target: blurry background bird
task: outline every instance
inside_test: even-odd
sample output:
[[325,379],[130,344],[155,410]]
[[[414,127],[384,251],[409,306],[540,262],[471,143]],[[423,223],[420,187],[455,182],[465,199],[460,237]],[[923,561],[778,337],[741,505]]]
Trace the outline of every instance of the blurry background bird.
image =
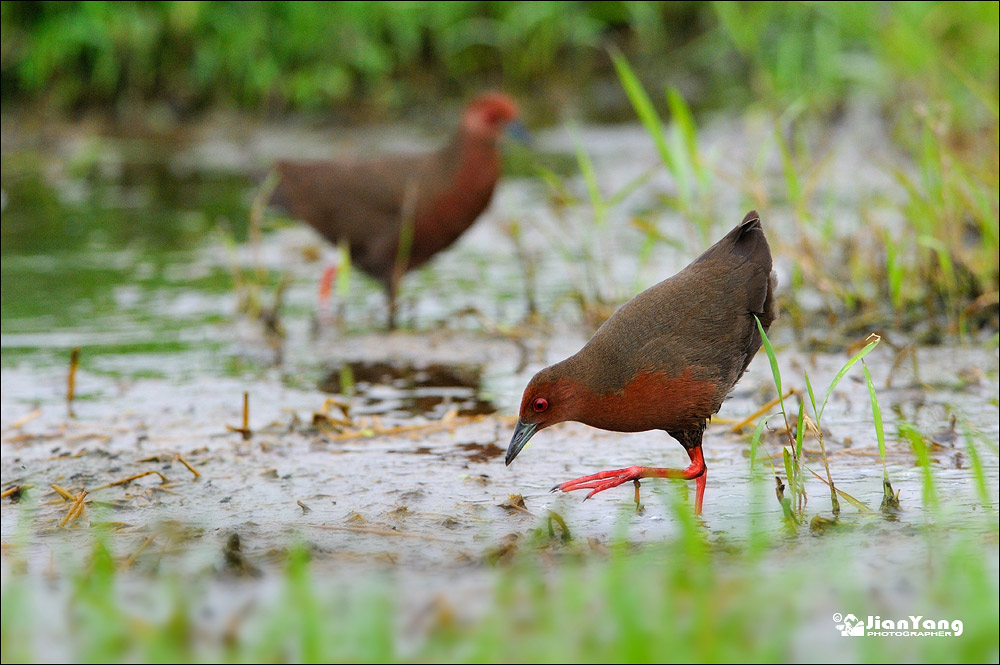
[[[279,178],[270,202],[314,227],[331,243],[347,243],[352,263],[380,282],[388,294],[388,328],[396,326],[396,300],[400,279],[408,271],[423,264],[457,240],[470,227],[489,204],[502,169],[498,141],[505,130],[520,139],[527,139],[516,102],[501,93],[487,93],[469,103],[454,134],[441,148],[429,154],[396,154],[365,158],[318,161],[281,160],[274,165]],[[328,270],[323,281],[330,281]]]

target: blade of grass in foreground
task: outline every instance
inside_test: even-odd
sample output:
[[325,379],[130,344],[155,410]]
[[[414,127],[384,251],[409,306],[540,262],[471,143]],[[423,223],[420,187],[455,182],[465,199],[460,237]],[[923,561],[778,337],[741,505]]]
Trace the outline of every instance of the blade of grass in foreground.
[[805,406],[802,400],[800,400],[796,431],[796,458],[801,460],[803,441]]
[[[819,442],[827,478],[827,483],[831,491],[831,501],[832,511],[835,516],[840,514],[840,505],[837,496],[837,491],[833,481],[830,469],[828,457],[826,453],[824,439],[822,429],[818,420],[815,424],[816,435]],[[811,404],[815,415],[817,410],[814,392],[807,372],[804,372],[804,379]]]
[[[785,433],[788,438],[791,451],[783,446],[784,462],[789,490],[796,499],[796,507],[801,510],[804,499],[804,495],[799,470],[799,459],[796,454],[794,467],[790,459],[791,453],[796,453],[796,445],[791,433],[783,400],[780,371],[774,350],[760,321],[756,314],[754,317],[761,337],[762,343],[769,361],[775,386],[777,390],[785,429]],[[787,514],[789,509],[784,503],[790,499],[784,498],[781,503]]]
[[883,421],[876,393],[870,372],[866,364],[862,361],[863,368],[870,399],[879,451],[883,466],[884,477],[888,478],[886,463],[886,454]]
[[704,169],[702,168],[697,148],[697,128],[691,111],[683,97],[675,87],[669,86],[666,92],[668,105],[673,119],[678,126],[688,160],[692,168],[698,173],[699,177],[704,177]]
[[761,417],[757,424],[750,441],[750,468],[752,473],[755,462],[757,450],[760,442],[763,429],[766,423],[766,418]]
[[[767,335],[758,317],[754,316],[762,341],[762,343],[769,361],[773,378],[777,391],[781,408],[782,416],[786,415],[782,394],[781,376],[775,353]],[[786,426],[787,424],[787,416],[786,418]]]
[[822,415],[829,400],[835,388],[852,366],[871,352],[882,339],[879,335],[872,333],[868,339],[873,339],[867,345],[856,354],[843,366],[829,386],[819,411],[816,415],[817,424],[821,421]]
[[871,375],[866,363],[862,360],[863,368],[870,400],[879,451],[883,467],[883,487],[884,493],[881,505],[881,511],[886,514],[897,513],[900,509],[898,494],[894,493],[889,478],[887,470],[885,442],[883,420],[879,403]]
[[992,508],[992,500],[987,487],[984,467],[974,442],[974,437],[967,423],[963,423],[964,435],[965,442],[974,474],[975,484],[983,506],[988,509]]
[[922,467],[923,477],[923,498],[925,507],[936,510],[939,505],[932,472],[926,437],[911,423],[904,421],[898,421],[898,436],[909,441],[918,459],[918,465]]

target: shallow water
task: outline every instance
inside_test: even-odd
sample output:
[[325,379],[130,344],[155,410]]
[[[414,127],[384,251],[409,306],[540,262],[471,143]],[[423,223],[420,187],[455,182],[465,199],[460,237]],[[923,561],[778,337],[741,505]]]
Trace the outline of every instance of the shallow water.
[[[484,563],[505,557],[554,511],[564,518],[574,537],[607,544],[616,534],[636,543],[656,542],[676,533],[673,483],[646,480],[637,512],[630,484],[582,502],[582,495],[549,494],[552,485],[576,476],[633,464],[684,466],[683,450],[662,431],[623,435],[566,423],[538,434],[509,469],[502,463],[522,389],[535,371],[576,351],[589,334],[574,294],[616,302],[680,268],[697,252],[662,243],[638,262],[645,237],[630,225],[635,214],[651,215],[663,232],[692,249],[704,243],[673,214],[650,211],[669,182],[656,175],[609,213],[606,230],[594,226],[587,207],[556,204],[534,178],[505,179],[488,214],[448,252],[407,279],[403,291],[404,332],[379,333],[386,307],[377,286],[357,274],[331,304],[317,305],[316,279],[336,253],[307,228],[267,218],[261,242],[251,242],[246,213],[255,192],[248,172],[298,145],[311,145],[319,157],[357,147],[361,136],[228,134],[172,146],[72,136],[45,150],[7,127],[3,150],[2,359],[0,410],[3,486],[34,485],[20,504],[3,500],[1,538],[22,552],[29,570],[43,574],[57,557],[79,560],[93,536],[85,526],[59,527],[69,505],[54,500],[49,485],[92,490],[83,524],[110,523],[122,558],[154,538],[134,564],[139,571],[163,565],[189,574],[226,569],[223,547],[235,532],[249,566],[267,573],[278,568],[289,543],[307,542],[321,571],[337,577],[376,569],[402,576],[417,598],[438,591],[475,596],[492,582]],[[861,573],[886,586],[912,572],[919,528],[930,519],[922,500],[923,481],[908,442],[898,440],[896,420],[906,420],[931,437],[936,487],[951,523],[976,531],[984,528],[964,434],[977,444],[995,506],[998,483],[998,352],[995,344],[977,341],[917,349],[915,366],[882,344],[868,359],[886,421],[888,473],[905,509],[894,522],[878,517],[882,471],[860,365],[836,389],[822,421],[835,484],[877,512],[864,516],[843,501],[844,547],[863,542],[899,568],[864,567]],[[749,473],[748,428],[735,434],[731,427],[775,395],[767,359],[760,354],[704,437],[709,479],[703,522],[716,543],[742,542],[753,528],[778,535],[784,531],[770,473]],[[824,186],[843,200],[893,194],[893,186],[871,170],[871,159],[892,153],[872,119],[862,115],[836,131],[830,145],[869,145],[865,154],[836,148],[830,160],[856,179],[833,178]],[[609,193],[654,165],[656,157],[640,128],[580,128]],[[804,390],[803,371],[821,391],[847,359],[847,355],[811,353],[779,319],[773,330],[786,386]],[[528,305],[523,268],[506,227],[512,219],[523,225],[523,251],[537,271],[532,295],[546,325],[524,325]],[[783,284],[792,262],[782,250],[792,217],[778,205],[765,219]],[[721,118],[705,130],[708,154],[717,154],[736,131],[756,131]],[[573,143],[563,132],[541,134],[538,148],[556,165],[572,151]],[[290,279],[270,331],[239,304],[267,311],[282,274]],[[829,491],[810,475],[806,516],[829,515]],[[71,418],[65,400],[69,349],[82,347]],[[771,420],[759,456],[772,455],[781,476],[779,417]],[[423,145],[420,134],[395,129],[369,144]],[[746,203],[735,190],[718,198],[734,212],[716,231],[739,221]],[[240,428],[243,392],[249,393],[249,438],[226,427]],[[807,438],[806,465],[823,476],[823,462]],[[146,470],[160,472],[124,485],[96,488]],[[725,163],[735,173],[755,155],[731,154]],[[839,229],[849,235],[859,221],[845,217]],[[178,461],[178,452],[201,474],[198,479]]]

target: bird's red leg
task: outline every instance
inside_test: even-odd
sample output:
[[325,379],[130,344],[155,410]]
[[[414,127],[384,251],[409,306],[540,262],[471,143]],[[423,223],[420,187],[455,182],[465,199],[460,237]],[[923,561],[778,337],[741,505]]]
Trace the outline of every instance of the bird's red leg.
[[397,308],[398,278],[394,277],[387,283],[386,289],[388,312],[387,328],[390,332],[396,330],[397,320]]
[[330,302],[332,291],[332,286],[338,270],[338,266],[332,265],[324,270],[319,283],[318,300],[318,310],[320,319],[325,321],[329,320],[330,313]]
[[643,478],[666,478],[697,479],[695,509],[700,515],[706,482],[706,467],[703,457],[701,445],[687,449],[691,463],[686,469],[680,469],[634,466],[621,469],[605,471],[568,481],[554,487],[552,491],[560,490],[566,492],[582,489],[590,489],[588,499],[598,493],[625,483]]
[[[707,469],[701,475],[697,477],[696,482],[695,514],[699,516],[702,512],[703,501],[707,480]],[[700,447],[699,449],[698,448],[700,454]]]

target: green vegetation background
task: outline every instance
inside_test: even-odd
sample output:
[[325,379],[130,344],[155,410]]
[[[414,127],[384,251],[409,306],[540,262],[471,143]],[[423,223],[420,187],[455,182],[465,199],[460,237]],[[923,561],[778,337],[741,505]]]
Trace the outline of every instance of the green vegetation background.
[[735,107],[753,101],[782,106],[798,101],[823,111],[835,110],[850,92],[865,91],[893,104],[901,93],[948,99],[966,113],[979,97],[997,100],[998,10],[996,2],[746,2],[420,2],[3,2],[0,74],[3,104],[41,103],[66,112],[92,107],[121,109],[160,101],[183,113],[223,105],[254,111],[326,110],[365,102],[369,108],[394,109],[433,95],[464,95],[487,84],[501,85],[513,92],[545,98],[554,89],[583,91],[602,74],[614,74],[605,49],[612,44],[622,49],[645,79],[686,83],[681,89],[695,106]]

